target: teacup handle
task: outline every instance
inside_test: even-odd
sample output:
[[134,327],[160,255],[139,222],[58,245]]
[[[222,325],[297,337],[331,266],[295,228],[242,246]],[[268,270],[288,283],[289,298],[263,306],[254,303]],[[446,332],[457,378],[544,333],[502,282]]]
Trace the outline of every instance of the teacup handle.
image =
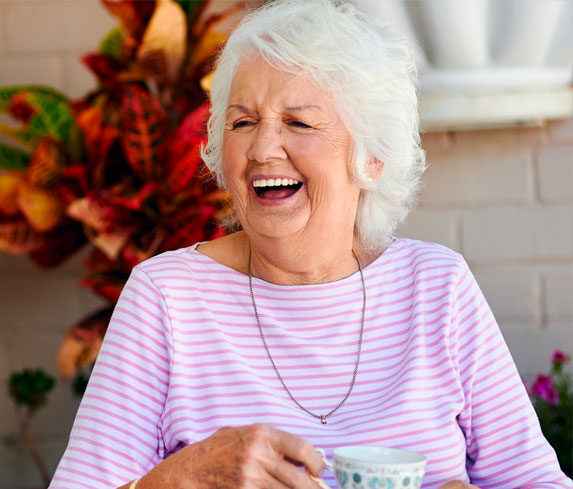
[[322,448],[315,448],[315,451],[321,455],[324,466],[330,470],[332,472],[334,471],[332,463],[327,460],[325,452]]

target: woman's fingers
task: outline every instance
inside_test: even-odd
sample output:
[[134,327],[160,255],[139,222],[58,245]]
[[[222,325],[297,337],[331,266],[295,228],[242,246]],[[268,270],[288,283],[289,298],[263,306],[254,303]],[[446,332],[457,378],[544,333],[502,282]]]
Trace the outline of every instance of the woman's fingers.
[[291,434],[272,427],[266,427],[273,430],[273,445],[277,453],[282,454],[282,458],[291,461],[295,464],[299,463],[305,466],[310,473],[315,476],[321,476],[323,471],[323,463],[321,455],[317,453],[313,446],[306,440]]
[[[203,441],[190,445],[165,460],[140,480],[142,489],[162,489],[175,486],[184,489],[208,489],[215,487],[226,489],[316,489],[318,485],[305,473],[304,468],[314,475],[320,475],[322,471],[322,462],[321,457],[308,442],[298,437],[264,424],[221,429]],[[305,467],[297,467],[298,462]]]
[[315,480],[311,478],[308,472],[290,462],[285,459],[278,461],[267,469],[270,475],[275,478],[288,487],[298,489],[317,489],[317,484]]
[[446,483],[439,487],[439,489],[479,489],[477,486],[457,480],[453,480],[455,481],[450,481]]

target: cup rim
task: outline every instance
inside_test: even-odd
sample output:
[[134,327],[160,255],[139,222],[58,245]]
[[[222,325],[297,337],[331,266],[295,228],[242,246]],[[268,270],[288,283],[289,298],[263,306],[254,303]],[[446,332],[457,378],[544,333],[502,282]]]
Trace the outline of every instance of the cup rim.
[[[350,462],[381,467],[394,466],[407,467],[422,464],[420,463],[426,464],[428,458],[421,454],[410,450],[398,449],[390,447],[367,445],[349,445],[336,447],[333,451],[333,456],[335,463],[337,459]],[[414,460],[410,460],[402,462],[380,462],[373,460],[366,460],[343,453],[353,449],[374,449],[377,451],[384,451],[395,454],[408,454],[408,456],[413,456]]]

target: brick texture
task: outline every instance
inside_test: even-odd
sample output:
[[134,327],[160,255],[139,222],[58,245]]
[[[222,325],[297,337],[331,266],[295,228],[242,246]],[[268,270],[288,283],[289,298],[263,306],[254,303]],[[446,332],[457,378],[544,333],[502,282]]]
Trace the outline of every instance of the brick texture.
[[98,43],[107,30],[115,25],[114,21],[97,0],[88,0],[86,1],[51,1],[29,2],[10,2],[5,4],[3,8],[3,27],[5,31],[6,48],[9,52],[16,53],[91,50],[97,47]]
[[551,142],[555,144],[573,144],[573,117],[563,121],[556,121],[548,123],[548,131],[549,137]]
[[66,94],[73,99],[81,97],[87,94],[87,92],[95,88],[96,86],[96,77],[80,62],[80,56],[76,55],[67,55],[64,60],[64,85]]
[[540,149],[537,156],[537,170],[539,181],[539,196],[542,201],[548,203],[569,202],[573,203],[573,143],[569,146],[565,146],[545,147]]
[[501,329],[522,378],[529,381],[533,381],[538,373],[549,373],[552,352],[557,348],[569,353],[573,352],[573,338],[571,322],[557,322],[548,324],[544,329],[537,329],[524,328],[524,324],[520,323],[501,323]]
[[470,151],[463,147],[456,146],[453,150],[436,154],[428,151],[428,167],[423,195],[424,205],[485,205],[518,204],[531,202],[534,196],[531,166],[532,166],[532,155],[529,149],[525,148],[514,151],[506,151],[501,145],[496,148],[483,148]]
[[565,266],[556,266],[544,273],[543,275],[545,306],[545,313],[550,320],[573,321],[573,265],[567,265]]
[[413,211],[407,218],[404,224],[399,227],[396,233],[399,236],[426,241],[435,242],[439,243],[456,250],[460,250],[458,220],[455,212],[437,212],[420,208]]
[[573,256],[573,206],[562,206],[540,207],[524,208],[502,208],[473,210],[464,212],[462,220],[463,251],[470,260],[475,263],[483,262],[494,263],[521,261],[532,261],[540,259],[551,260],[571,260]]
[[40,57],[33,56],[24,58],[4,57],[0,57],[0,86],[28,84],[39,84],[46,85],[59,90],[63,90],[63,63],[61,59],[55,56],[49,57]]
[[[0,22],[0,57],[5,51],[6,47],[5,45],[4,34],[1,21]],[[0,2],[0,19],[4,19],[4,8],[1,0]]]
[[541,318],[540,281],[537,270],[527,267],[515,268],[507,266],[499,269],[481,269],[473,271],[476,278],[498,322],[519,322],[527,324],[536,324]]

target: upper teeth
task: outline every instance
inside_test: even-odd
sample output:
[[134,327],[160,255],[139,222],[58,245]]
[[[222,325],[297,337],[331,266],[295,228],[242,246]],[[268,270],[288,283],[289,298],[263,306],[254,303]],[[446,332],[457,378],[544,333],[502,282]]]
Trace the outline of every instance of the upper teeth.
[[292,185],[300,183],[298,180],[285,178],[278,178],[274,179],[273,178],[269,179],[260,179],[253,181],[253,187],[281,186]]

